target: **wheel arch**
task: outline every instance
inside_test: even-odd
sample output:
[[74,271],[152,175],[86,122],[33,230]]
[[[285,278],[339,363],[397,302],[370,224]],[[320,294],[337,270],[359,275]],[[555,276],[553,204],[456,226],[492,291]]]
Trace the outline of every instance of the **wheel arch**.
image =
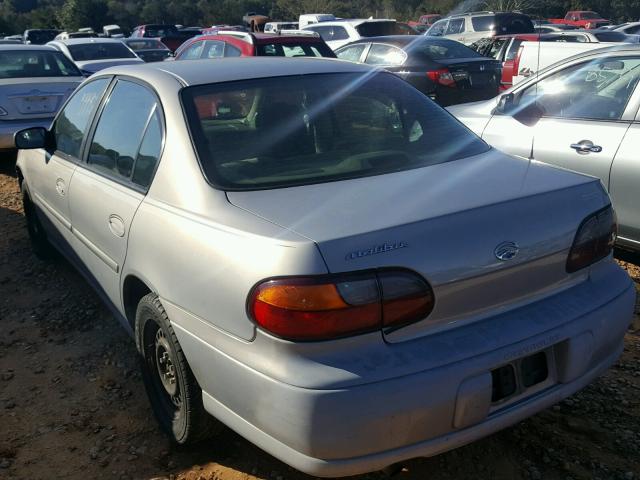
[[153,288],[150,287],[148,283],[135,274],[127,274],[124,279],[122,289],[122,297],[125,316],[133,331],[135,331],[135,323],[137,307],[141,299],[148,294],[154,292]]

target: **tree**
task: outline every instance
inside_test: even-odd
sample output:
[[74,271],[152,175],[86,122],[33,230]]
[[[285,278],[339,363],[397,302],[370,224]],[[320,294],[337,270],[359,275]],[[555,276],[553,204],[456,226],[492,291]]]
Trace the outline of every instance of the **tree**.
[[76,31],[80,28],[87,27],[92,27],[95,31],[100,31],[103,25],[109,21],[107,4],[100,0],[66,0],[58,12],[56,16],[59,25],[64,29],[71,31]]

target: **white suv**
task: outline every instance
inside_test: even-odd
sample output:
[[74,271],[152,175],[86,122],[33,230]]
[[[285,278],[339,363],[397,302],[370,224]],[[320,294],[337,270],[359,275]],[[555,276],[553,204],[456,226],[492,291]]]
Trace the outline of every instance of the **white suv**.
[[433,24],[425,34],[427,36],[436,36],[448,38],[469,45],[483,38],[499,35],[525,33],[534,33],[534,25],[529,17],[521,13],[505,12],[497,12],[481,11],[449,16]]
[[351,19],[349,20],[325,21],[315,24],[308,25],[302,28],[304,30],[310,30],[318,33],[329,46],[334,50],[349,43],[364,37],[372,37],[392,35],[416,35],[417,31],[405,24],[399,23],[392,19]]

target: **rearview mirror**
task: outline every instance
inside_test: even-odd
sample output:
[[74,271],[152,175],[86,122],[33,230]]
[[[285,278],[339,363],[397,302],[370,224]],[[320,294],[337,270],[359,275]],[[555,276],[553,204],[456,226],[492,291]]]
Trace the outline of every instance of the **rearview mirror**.
[[17,149],[32,149],[45,148],[48,146],[50,135],[47,129],[40,127],[34,127],[18,131],[14,136],[14,142]]

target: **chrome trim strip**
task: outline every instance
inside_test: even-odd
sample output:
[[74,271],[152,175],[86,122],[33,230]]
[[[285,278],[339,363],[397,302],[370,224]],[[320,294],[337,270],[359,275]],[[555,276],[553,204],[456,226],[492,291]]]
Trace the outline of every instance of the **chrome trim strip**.
[[39,194],[34,192],[33,194],[35,199],[56,219],[67,229],[71,231],[72,227],[71,222],[63,216],[43,199]]

